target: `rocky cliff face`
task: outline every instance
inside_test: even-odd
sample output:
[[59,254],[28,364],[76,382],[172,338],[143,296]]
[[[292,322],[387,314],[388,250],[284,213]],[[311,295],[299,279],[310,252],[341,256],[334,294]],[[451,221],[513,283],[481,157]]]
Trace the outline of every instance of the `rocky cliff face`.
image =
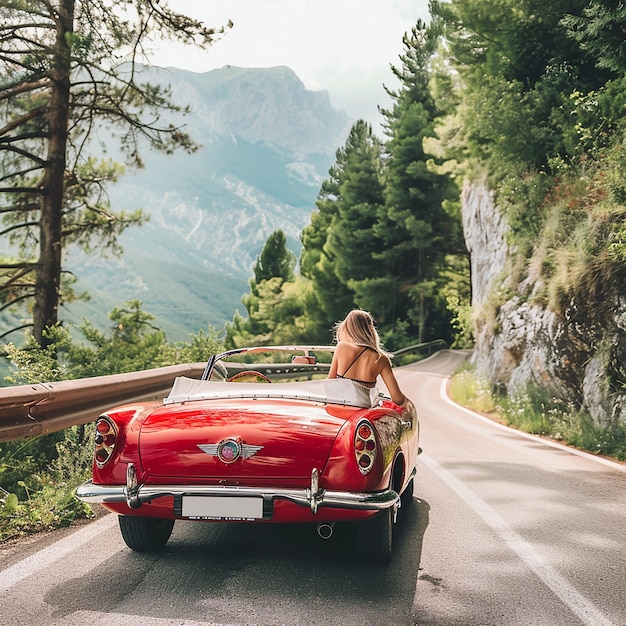
[[611,312],[599,319],[588,305],[573,301],[562,314],[533,303],[532,293],[539,286],[529,277],[514,285],[510,269],[516,251],[507,242],[507,223],[483,180],[465,186],[462,197],[464,234],[471,257],[473,304],[476,314],[475,333],[476,345],[472,359],[479,376],[485,377],[511,397],[524,392],[529,385],[537,386],[553,396],[566,401],[588,412],[597,424],[605,425],[616,418],[626,422],[626,395],[622,384],[610,384],[616,378],[616,359],[624,359],[623,348],[626,344],[626,283],[608,295],[610,302],[602,302],[598,309]]

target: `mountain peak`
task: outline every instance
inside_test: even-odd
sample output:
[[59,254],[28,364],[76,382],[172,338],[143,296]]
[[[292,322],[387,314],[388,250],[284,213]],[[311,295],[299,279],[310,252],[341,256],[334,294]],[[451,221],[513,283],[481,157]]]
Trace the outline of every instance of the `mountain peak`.
[[175,98],[185,105],[190,104],[199,127],[189,126],[193,136],[203,141],[207,132],[222,136],[227,135],[253,143],[267,143],[300,156],[307,154],[327,154],[330,146],[336,147],[342,144],[349,130],[351,122],[344,110],[334,110],[327,91],[309,91],[293,70],[285,66],[277,66],[266,68],[255,68],[227,65],[221,68],[202,73],[172,68],[149,68],[158,80],[170,84]]

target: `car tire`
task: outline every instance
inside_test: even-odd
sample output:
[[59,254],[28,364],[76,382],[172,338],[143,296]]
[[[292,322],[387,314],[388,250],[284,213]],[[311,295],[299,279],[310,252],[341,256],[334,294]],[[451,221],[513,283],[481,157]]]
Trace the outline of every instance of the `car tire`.
[[168,541],[173,529],[175,520],[134,516],[118,516],[119,525],[122,536],[127,546],[133,550],[140,552],[148,552],[161,549]]
[[357,523],[357,548],[359,557],[366,562],[376,564],[386,564],[391,560],[392,554],[392,539],[393,533],[392,506],[363,521]]
[[412,478],[407,485],[406,489],[402,492],[401,497],[401,503],[402,507],[407,507],[413,503],[414,487],[414,478]]

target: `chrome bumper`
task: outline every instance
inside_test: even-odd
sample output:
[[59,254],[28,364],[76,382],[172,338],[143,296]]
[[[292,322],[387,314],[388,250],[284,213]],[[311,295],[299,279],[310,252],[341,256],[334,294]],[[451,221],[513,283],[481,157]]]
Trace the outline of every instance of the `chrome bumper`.
[[77,488],[76,497],[82,501],[90,503],[125,503],[131,508],[138,508],[144,503],[166,496],[180,496],[261,497],[266,501],[285,500],[300,506],[310,508],[314,515],[320,507],[376,511],[386,509],[399,504],[399,495],[391,489],[380,492],[370,493],[332,491],[318,488],[319,477],[316,468],[312,472],[310,489],[286,489],[276,488],[194,485],[137,485],[134,479],[134,469],[130,464],[126,486],[109,486],[95,485],[90,479]]

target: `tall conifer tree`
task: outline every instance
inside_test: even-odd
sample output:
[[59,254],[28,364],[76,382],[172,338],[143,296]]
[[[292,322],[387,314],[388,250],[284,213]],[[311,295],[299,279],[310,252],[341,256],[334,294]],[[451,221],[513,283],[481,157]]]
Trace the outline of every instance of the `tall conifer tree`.
[[302,273],[313,281],[319,307],[317,313],[323,325],[330,327],[355,306],[364,306],[357,294],[359,282],[381,275],[379,265],[375,257],[381,246],[381,241],[375,234],[374,227],[383,203],[382,162],[382,147],[380,142],[373,134],[371,125],[359,119],[352,127],[344,146],[337,151],[336,162],[329,172],[330,176],[323,184],[316,203],[317,211],[313,214],[311,224],[304,229],[302,237],[303,249],[301,265]]
[[254,277],[249,281],[250,291],[241,298],[247,312],[247,319],[237,312],[227,329],[226,343],[229,348],[274,342],[273,331],[280,321],[280,314],[290,307],[281,307],[283,296],[283,284],[294,280],[295,255],[287,247],[284,232],[280,228],[269,235],[253,267]]
[[438,277],[443,268],[445,256],[448,252],[460,249],[460,234],[456,219],[445,211],[445,200],[457,193],[450,178],[437,172],[427,163],[434,158],[425,152],[423,139],[435,136],[435,122],[440,113],[432,96],[429,84],[430,61],[436,51],[438,43],[437,29],[419,22],[403,39],[404,52],[400,57],[401,65],[392,69],[400,84],[396,91],[388,90],[393,102],[392,109],[382,111],[386,121],[387,143],[387,169],[385,191],[385,205],[374,231],[384,243],[378,256],[386,274],[392,278],[388,300],[393,309],[390,313],[388,323],[393,325],[397,319],[407,319],[417,340],[421,341],[445,334],[447,313],[437,296]]
[[169,9],[166,3],[159,0],[5,0],[0,4],[0,101],[4,109],[0,128],[0,212],[5,226],[0,235],[8,237],[19,251],[19,258],[0,261],[0,311],[25,302],[32,302],[33,336],[39,344],[46,344],[45,329],[57,323],[62,290],[63,251],[72,243],[90,252],[108,249],[118,252],[117,237],[128,225],[141,222],[141,214],[123,215],[110,209],[105,186],[119,177],[121,168],[110,162],[102,163],[91,157],[88,150],[98,144],[97,132],[117,139],[130,166],[142,167],[141,148],[147,146],[170,153],[178,146],[192,151],[195,147],[190,137],[175,125],[159,122],[162,113],[180,111],[170,100],[169,90],[143,82],[134,59],[141,60],[146,37],[158,33],[165,37],[205,46],[211,42],[216,32],[197,21]]

